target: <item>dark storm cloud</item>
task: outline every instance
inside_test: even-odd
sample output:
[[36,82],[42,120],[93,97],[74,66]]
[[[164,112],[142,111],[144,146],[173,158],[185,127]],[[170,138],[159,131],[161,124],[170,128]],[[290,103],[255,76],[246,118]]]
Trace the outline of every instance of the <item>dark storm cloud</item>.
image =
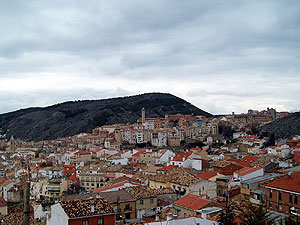
[[[26,105],[45,105],[71,98],[81,98],[82,94],[79,90],[88,87],[86,98],[112,97],[126,93],[139,93],[147,91],[171,92],[189,100],[198,106],[214,113],[229,112],[233,110],[242,111],[258,102],[257,107],[266,107],[266,104],[276,104],[280,109],[293,110],[300,104],[297,92],[292,84],[299,83],[300,59],[300,5],[298,1],[201,1],[163,0],[143,1],[139,0],[125,1],[92,1],[87,2],[77,1],[15,1],[0,3],[0,86],[1,96],[10,99],[8,95],[3,96],[3,92],[10,93],[13,107],[6,103],[0,107],[1,112]],[[47,95],[39,91],[38,87],[44,84],[40,76],[45,76],[60,87],[60,91]],[[16,89],[31,93],[25,99],[16,97]],[[34,98],[35,93],[39,93],[47,100],[37,102]],[[67,86],[73,93],[70,97],[62,88]],[[22,87],[22,81],[27,79],[28,87]],[[98,95],[88,94],[91,90],[99,91]],[[15,82],[20,83],[17,88],[10,87]],[[114,91],[121,86],[126,92]],[[104,82],[106,94],[101,91]],[[167,85],[170,80],[173,86]]]

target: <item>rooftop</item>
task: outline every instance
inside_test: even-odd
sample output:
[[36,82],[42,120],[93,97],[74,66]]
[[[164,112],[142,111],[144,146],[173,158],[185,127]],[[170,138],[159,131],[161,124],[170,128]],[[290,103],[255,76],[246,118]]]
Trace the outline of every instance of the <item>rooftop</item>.
[[263,181],[265,180],[274,178],[280,176],[279,174],[267,174],[263,176],[262,176],[247,180],[243,181],[242,182],[242,183],[249,184]]
[[251,168],[243,168],[234,172],[235,173],[241,176],[245,176],[246,175],[254,172],[263,168],[258,167],[253,167]]
[[282,178],[268,184],[266,187],[273,188],[275,188],[290,191],[300,193],[300,172],[295,172],[290,175],[287,175]]
[[[85,199],[77,200],[65,201],[61,201],[60,204],[69,218],[85,217],[90,216],[103,214],[114,213],[114,209],[112,207],[107,201],[102,198],[94,198],[92,199]],[[91,210],[93,205],[95,210]]]
[[210,203],[211,203],[211,201],[204,199],[199,196],[194,195],[190,194],[187,195],[181,198],[173,203],[175,205],[181,206],[186,208],[194,210],[198,210],[204,207]]
[[207,172],[203,173],[198,173],[200,174],[196,175],[196,178],[204,179],[208,179],[207,180],[217,175],[217,172]]

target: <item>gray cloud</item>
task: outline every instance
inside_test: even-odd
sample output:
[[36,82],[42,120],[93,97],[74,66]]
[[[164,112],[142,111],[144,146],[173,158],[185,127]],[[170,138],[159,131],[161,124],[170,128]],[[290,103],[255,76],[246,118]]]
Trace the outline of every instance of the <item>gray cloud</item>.
[[[300,5],[298,1],[253,1],[249,2],[231,1],[226,2],[166,0],[142,1],[138,0],[124,1],[91,1],[87,4],[80,1],[14,1],[0,3],[0,24],[1,28],[0,51],[0,99],[7,99],[0,106],[0,112],[35,105],[45,105],[83,97],[90,98],[112,97],[128,93],[140,93],[150,91],[170,92],[188,100],[212,113],[228,113],[232,111],[242,111],[250,107],[265,107],[272,104],[283,110],[299,110],[299,95],[295,84],[299,84],[300,58]],[[18,92],[25,92],[29,94],[18,96]],[[72,91],[71,95],[66,92],[65,87]],[[116,91],[118,87],[122,87],[125,91]],[[37,93],[43,97],[36,100]],[[52,83],[47,88],[45,82]],[[56,92],[52,92],[52,87],[56,87]],[[86,90],[85,96],[80,90]]]

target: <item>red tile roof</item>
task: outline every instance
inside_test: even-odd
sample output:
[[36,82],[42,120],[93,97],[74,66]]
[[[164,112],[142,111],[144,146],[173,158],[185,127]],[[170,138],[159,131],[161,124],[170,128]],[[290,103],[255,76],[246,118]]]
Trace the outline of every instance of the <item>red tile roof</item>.
[[142,154],[146,152],[146,150],[141,150],[143,151],[140,151],[132,155],[132,157],[139,158],[140,156],[140,154]]
[[295,192],[300,193],[300,172],[295,172],[290,175],[287,175],[282,178],[277,180],[273,182],[268,184],[266,187],[271,187],[286,190]]
[[204,207],[210,203],[211,203],[211,201],[204,199],[199,196],[194,195],[190,194],[187,195],[181,198],[173,203],[175,205],[181,206],[192,210],[198,210]]
[[84,151],[80,151],[76,153],[82,155],[86,154],[90,154],[90,152]]
[[262,169],[261,167],[254,167],[250,168],[243,168],[234,172],[235,173],[241,176],[245,176],[246,175],[256,171]]
[[196,174],[196,178],[205,179],[207,180],[217,175],[217,172],[207,172],[205,173],[201,173],[197,175]]
[[166,166],[159,169],[156,171],[169,171],[178,166],[174,165],[168,165],[170,166]]
[[93,193],[97,193],[111,189],[120,187],[124,186],[125,187],[124,185],[127,184],[131,184],[133,186],[139,186],[140,184],[127,181],[124,181],[119,183],[106,187],[104,187],[94,190]]
[[191,151],[186,152],[178,153],[178,154],[174,156],[172,161],[183,161],[184,157],[185,159],[185,160],[194,152]]
[[246,156],[242,159],[240,160],[239,165],[246,167],[249,167],[259,159],[259,157],[257,156],[253,156],[247,155],[249,156]]

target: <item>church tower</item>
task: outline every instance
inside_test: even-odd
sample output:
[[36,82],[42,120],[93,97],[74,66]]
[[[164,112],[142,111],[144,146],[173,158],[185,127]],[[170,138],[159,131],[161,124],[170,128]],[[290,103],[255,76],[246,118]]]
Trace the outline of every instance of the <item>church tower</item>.
[[9,152],[15,152],[16,145],[15,144],[15,140],[13,136],[12,135],[8,143],[9,145]]
[[145,121],[145,108],[143,107],[141,111],[142,115],[142,123],[146,122]]

